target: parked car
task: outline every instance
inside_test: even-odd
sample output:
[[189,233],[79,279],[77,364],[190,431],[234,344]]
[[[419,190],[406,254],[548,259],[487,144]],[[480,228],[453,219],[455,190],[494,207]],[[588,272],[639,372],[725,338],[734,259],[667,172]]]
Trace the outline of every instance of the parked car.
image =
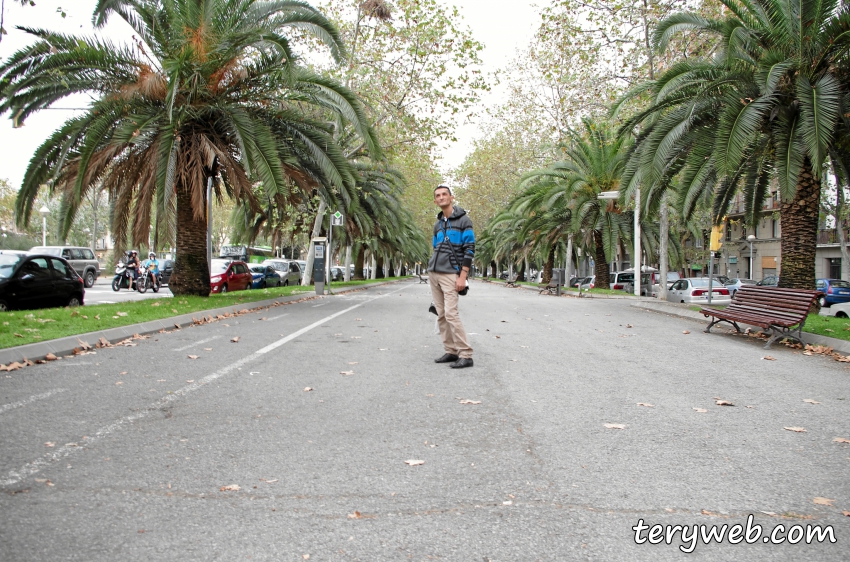
[[297,263],[293,261],[278,258],[265,260],[261,265],[269,265],[275,269],[281,277],[281,286],[299,285],[301,281],[301,270]]
[[252,284],[252,288],[256,289],[260,289],[268,287],[276,287],[281,285],[281,276],[271,265],[253,264],[249,268],[252,274],[253,279]]
[[737,291],[744,285],[756,285],[756,281],[751,279],[738,278],[730,279],[726,286],[729,290],[730,296],[734,296]]
[[[706,277],[698,278],[685,278],[675,281],[672,286],[667,295],[667,301],[679,303],[695,303],[702,304],[708,302],[708,293],[709,279]],[[719,284],[712,286],[712,304],[722,305],[731,303],[731,298],[729,290],[723,285]]]
[[779,277],[775,275],[770,275],[765,277],[760,281],[755,284],[758,286],[777,286],[779,281]]
[[231,291],[250,289],[253,279],[253,277],[246,263],[241,261],[233,261],[225,259],[213,259],[211,265],[211,276],[210,281],[212,293],[224,293]]
[[30,249],[27,253],[34,254],[44,254],[61,257],[68,261],[77,273],[84,281],[86,289],[92,287],[94,283],[100,274],[100,265],[91,249],[86,247],[66,246],[37,246]]
[[629,290],[634,284],[634,271],[625,271],[621,272],[611,273],[609,278],[610,280],[610,288],[614,290]]
[[833,305],[827,308],[822,307],[821,312],[822,315],[830,316],[834,316],[838,318],[850,318],[850,302]]
[[0,252],[0,312],[14,309],[45,308],[67,306],[79,306],[83,304],[85,292],[83,280],[69,262],[62,258],[51,255],[4,251]]
[[578,287],[583,283],[586,278],[587,277],[574,277],[570,279],[569,283],[569,287],[577,288]]
[[174,260],[170,259],[163,259],[159,261],[159,267],[161,278],[161,283],[166,286],[169,283],[171,275],[173,274]]
[[834,304],[850,302],[850,284],[846,281],[838,279],[826,279],[822,278],[816,280],[815,286],[816,290],[824,294],[818,297],[818,301],[821,307],[829,307]]
[[580,290],[588,290],[594,288],[595,282],[596,275],[584,278],[580,286]]
[[345,268],[338,266],[331,266],[331,281],[334,282],[344,281],[344,276]]
[[[651,288],[651,296],[656,297],[660,294],[660,290],[661,272],[655,272],[650,275],[650,281],[649,285]],[[667,276],[667,287],[669,291],[675,281],[677,281],[682,278],[679,273],[674,271],[668,271]]]

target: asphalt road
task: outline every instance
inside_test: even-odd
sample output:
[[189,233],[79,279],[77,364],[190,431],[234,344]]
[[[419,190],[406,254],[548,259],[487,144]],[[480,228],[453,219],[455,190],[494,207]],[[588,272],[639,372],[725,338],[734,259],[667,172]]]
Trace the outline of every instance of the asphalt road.
[[114,275],[110,274],[104,272],[95,282],[92,287],[85,289],[84,303],[87,305],[111,303],[129,302],[154,298],[170,297],[173,296],[167,286],[161,287],[160,291],[156,293],[150,290],[143,294],[135,290],[131,291],[123,288],[116,292],[112,290],[111,285]]
[[[850,444],[835,442],[836,436],[850,440],[850,380],[846,364],[780,347],[766,353],[754,339],[701,331],[701,323],[634,309],[624,300],[558,298],[475,282],[460,311],[475,347],[475,368],[457,371],[432,363],[443,352],[428,309],[428,286],[406,282],[274,308],[139,341],[137,346],[106,349],[0,376],[0,560],[148,561],[153,560],[438,560],[476,561],[573,560],[847,560],[850,516]],[[836,544],[696,544],[693,554],[680,552],[678,538],[670,544],[634,543],[634,525],[745,525],[749,513],[767,534],[778,524],[832,526]]]

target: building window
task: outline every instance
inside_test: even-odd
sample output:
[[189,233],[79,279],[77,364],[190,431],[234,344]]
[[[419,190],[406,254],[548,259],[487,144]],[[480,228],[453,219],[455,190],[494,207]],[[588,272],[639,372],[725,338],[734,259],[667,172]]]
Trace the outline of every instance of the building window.
[[731,241],[732,239],[732,226],[731,224],[728,220],[725,226],[725,240],[727,241]]
[[829,278],[834,279],[841,279],[841,258],[827,258],[827,269],[829,274]]
[[773,218],[772,223],[772,238],[779,238],[779,221]]

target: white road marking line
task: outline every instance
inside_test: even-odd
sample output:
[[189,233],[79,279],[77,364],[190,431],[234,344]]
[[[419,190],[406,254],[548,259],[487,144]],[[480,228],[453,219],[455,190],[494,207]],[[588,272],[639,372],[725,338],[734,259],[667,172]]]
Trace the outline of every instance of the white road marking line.
[[8,411],[21,407],[39,400],[45,399],[53,395],[67,391],[69,389],[55,389],[38,395],[32,396],[24,400],[17,402],[0,406],[0,415]]
[[289,315],[288,312],[287,314],[283,314],[271,317],[266,318],[265,322],[266,321],[272,321]]
[[319,304],[314,305],[311,307],[318,307],[323,306],[329,303],[321,303]]
[[198,345],[203,344],[221,337],[223,337],[219,335],[213,336],[208,338],[196,341],[191,344],[178,348],[173,349],[173,351],[183,351],[189,349]]
[[[21,469],[9,471],[0,482],[0,486],[5,487],[14,485],[39,472],[44,468],[57,461],[61,460],[111,434],[122,427],[133,422],[143,419],[155,412],[160,412],[163,406],[191,393],[252,361],[260,358],[265,354],[301,335],[339,316],[373,301],[386,297],[398,291],[391,291],[360,303],[322,319],[251,354],[209,375],[165,396],[143,409],[132,415],[121,418],[110,424],[99,429],[86,440],[73,446],[65,445],[39,458],[25,464]],[[403,290],[416,285],[407,285],[397,290]]]

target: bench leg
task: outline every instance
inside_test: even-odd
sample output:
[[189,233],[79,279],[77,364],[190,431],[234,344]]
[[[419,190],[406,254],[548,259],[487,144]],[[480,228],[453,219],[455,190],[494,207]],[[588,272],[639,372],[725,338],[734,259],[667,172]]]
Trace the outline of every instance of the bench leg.
[[735,321],[732,321],[724,319],[715,319],[710,323],[704,331],[706,333],[710,333],[710,329],[715,325],[721,322],[726,322],[732,324],[735,328],[738,333],[742,331]]
[[805,323],[805,320],[800,323],[796,329],[783,328],[771,326],[771,337],[763,348],[766,349],[770,349],[770,347],[775,341],[783,339],[790,339],[795,340],[804,346],[805,344],[802,339],[802,329]]

